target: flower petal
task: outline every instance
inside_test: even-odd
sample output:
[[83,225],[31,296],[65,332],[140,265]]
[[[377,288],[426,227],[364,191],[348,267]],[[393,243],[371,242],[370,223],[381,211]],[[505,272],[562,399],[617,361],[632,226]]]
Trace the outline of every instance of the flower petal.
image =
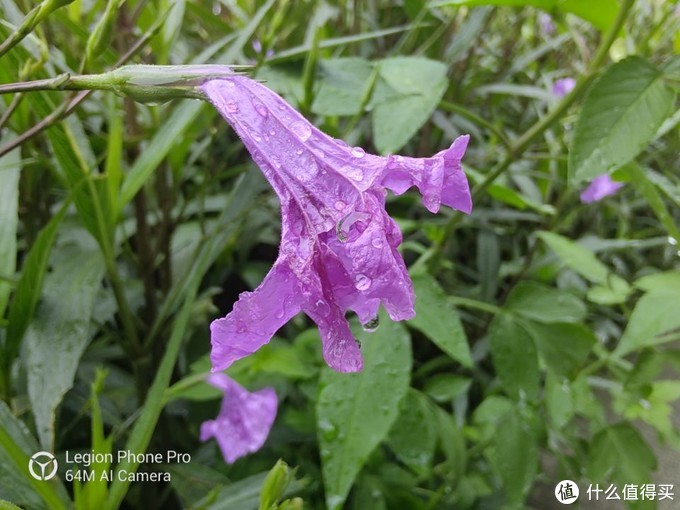
[[226,317],[213,321],[211,325],[211,341],[212,345],[211,358],[214,371],[219,371],[228,367],[235,361],[251,354],[268,342],[278,329],[300,311],[299,298],[300,294],[298,281],[285,263],[277,262],[259,287],[252,292],[243,292],[233,309]]
[[588,186],[581,192],[580,197],[582,203],[593,203],[615,193],[625,184],[612,180],[609,174],[604,174],[594,178]]
[[216,419],[204,422],[201,426],[200,437],[201,441],[206,441],[211,438],[215,438],[227,463],[232,463],[239,458],[256,451],[262,447],[268,436],[276,416],[278,400],[275,392],[271,387],[250,393],[224,373],[214,373],[207,378],[207,382],[224,392],[224,397],[219,415]]
[[432,213],[438,212],[441,203],[468,214],[471,212],[472,206],[469,186],[461,165],[461,159],[465,152],[469,139],[469,134],[457,138],[447,150],[442,151],[430,158],[414,158],[399,156],[391,156],[387,158],[387,162],[382,177],[381,184],[390,189],[397,195],[404,193],[408,188],[414,185],[421,191],[425,207]]

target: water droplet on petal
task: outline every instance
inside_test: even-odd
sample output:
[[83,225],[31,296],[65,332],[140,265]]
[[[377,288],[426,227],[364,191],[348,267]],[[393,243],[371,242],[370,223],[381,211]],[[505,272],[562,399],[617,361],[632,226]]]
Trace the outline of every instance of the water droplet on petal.
[[277,319],[281,319],[283,316],[284,315],[283,310],[280,310],[275,314]]
[[341,211],[346,207],[346,206],[345,202],[339,200],[335,202],[334,206],[336,210]]
[[305,121],[300,120],[293,123],[290,126],[291,131],[303,142],[307,141],[310,137],[312,132],[310,125]]
[[382,248],[383,244],[383,241],[381,237],[374,237],[371,242],[372,246],[376,248]]
[[355,281],[355,286],[357,290],[361,291],[365,291],[369,289],[372,283],[372,281],[369,277],[361,273],[356,276]]
[[226,111],[229,113],[238,113],[239,109],[238,106],[235,101],[231,100],[226,102],[225,107]]
[[254,130],[251,130],[250,133],[251,137],[257,142],[261,142],[261,138],[258,132]]
[[273,136],[276,134],[276,131],[272,129],[269,132],[270,135]]
[[351,151],[352,155],[357,158],[363,158],[365,155],[365,151],[360,147],[353,147]]
[[363,171],[360,169],[351,165],[347,165],[341,168],[341,173],[358,182],[363,180],[364,176]]
[[268,111],[264,104],[263,104],[259,102],[255,102],[254,105],[255,109],[262,117],[266,118],[268,115]]
[[373,332],[377,330],[379,326],[379,318],[376,314],[376,316],[368,321],[362,325],[363,330],[367,332]]
[[320,299],[315,303],[315,308],[317,313],[324,317],[328,315],[330,309],[328,305],[324,300]]
[[297,155],[301,155],[303,154],[303,150],[301,149],[297,149],[296,152]]
[[271,155],[270,159],[274,167],[278,169],[279,168],[281,168],[281,163],[279,157],[275,155]]
[[[349,235],[349,230],[356,222],[367,220],[370,216],[368,213],[355,211],[352,211],[342,218],[336,225],[336,234],[340,242],[347,242]],[[345,206],[344,202],[338,201],[335,205],[336,209],[338,209],[338,203]]]

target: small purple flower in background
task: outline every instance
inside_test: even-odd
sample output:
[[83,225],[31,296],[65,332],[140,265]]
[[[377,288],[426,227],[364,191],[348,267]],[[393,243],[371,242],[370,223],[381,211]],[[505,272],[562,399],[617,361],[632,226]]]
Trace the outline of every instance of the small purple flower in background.
[[603,174],[593,179],[586,189],[581,192],[580,197],[582,203],[590,203],[598,201],[605,197],[615,193],[625,184],[612,180],[609,174]]
[[200,441],[206,441],[215,438],[227,463],[233,463],[239,458],[260,449],[266,440],[277,413],[277,397],[275,392],[271,387],[250,393],[224,373],[213,373],[207,377],[207,382],[220,390],[225,394],[218,417],[214,420],[205,421],[201,426]]
[[567,78],[559,79],[554,82],[552,89],[552,94],[557,97],[562,97],[570,93],[574,88],[576,84],[575,79],[569,77]]
[[538,16],[538,20],[541,33],[545,36],[549,36],[555,33],[556,28],[552,19],[550,15],[544,12],[540,12]]
[[469,137],[461,135],[450,147],[429,158],[414,158],[398,156],[378,157],[330,137],[318,130],[279,96],[258,82],[242,76],[206,81],[200,88],[237,133],[276,192],[281,203],[282,231],[278,258],[260,286],[252,292],[243,292],[230,314],[211,323],[211,359],[214,370],[222,370],[266,344],[281,327],[301,310],[319,326],[325,362],[339,373],[360,371],[363,363],[359,348],[344,317],[347,309],[353,310],[367,329],[374,327],[380,303],[384,306],[392,320],[405,320],[414,317],[414,291],[405,264],[397,249],[403,240],[399,228],[385,210],[386,187],[399,195],[414,185],[420,189],[425,207],[435,214],[442,203],[469,214],[472,206],[468,184],[460,165]]

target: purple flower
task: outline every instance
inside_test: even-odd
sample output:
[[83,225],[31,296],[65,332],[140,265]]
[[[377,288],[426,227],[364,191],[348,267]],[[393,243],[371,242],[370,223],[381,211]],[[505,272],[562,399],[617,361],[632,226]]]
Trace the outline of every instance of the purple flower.
[[556,80],[552,88],[552,94],[557,97],[562,97],[570,93],[574,88],[576,84],[575,78],[567,77],[569,78],[560,79]]
[[359,147],[352,147],[319,131],[279,96],[261,84],[246,77],[207,80],[200,88],[238,134],[277,194],[281,203],[282,229],[279,255],[270,272],[255,291],[242,293],[230,314],[211,323],[213,370],[221,370],[255,351],[268,342],[277,330],[301,310],[319,326],[325,360],[330,367],[342,373],[362,370],[362,356],[344,315],[347,309],[353,310],[364,325],[374,324],[381,303],[393,321],[414,317],[414,292],[405,264],[397,248],[403,240],[399,228],[385,210],[386,187],[400,195],[413,185],[420,189],[425,207],[435,214],[442,203],[466,213],[471,212],[471,200],[467,180],[459,164],[470,137],[461,135],[451,146],[432,157],[423,159],[397,156],[380,157],[369,154]]
[[613,180],[612,180],[609,174],[603,174],[593,179],[586,189],[581,192],[580,197],[582,203],[590,203],[598,201],[605,197],[616,193],[624,184]]
[[538,16],[539,26],[541,31],[544,36],[549,36],[555,33],[555,26],[550,15],[546,13],[542,12]]
[[224,373],[213,373],[207,377],[207,382],[224,392],[224,397],[218,417],[214,420],[205,421],[201,426],[200,441],[206,441],[214,436],[227,463],[233,463],[239,458],[256,451],[262,447],[269,433],[277,413],[277,397],[275,392],[271,387],[250,393]]

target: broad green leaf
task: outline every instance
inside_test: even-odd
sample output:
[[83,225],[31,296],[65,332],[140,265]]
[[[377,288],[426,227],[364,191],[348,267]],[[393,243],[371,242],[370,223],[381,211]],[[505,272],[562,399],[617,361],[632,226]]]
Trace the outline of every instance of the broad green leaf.
[[381,154],[398,152],[432,115],[447,88],[446,66],[440,62],[418,57],[393,57],[380,62],[379,73],[380,77],[376,85],[372,100],[374,106],[372,118],[374,144]]
[[665,291],[663,290],[671,291],[680,288],[680,271],[667,271],[644,276],[635,281],[634,285],[638,288],[647,291]]
[[547,412],[552,422],[557,429],[562,429],[570,422],[574,415],[574,408],[573,395],[569,381],[556,375],[549,371],[546,376],[544,399]]
[[611,66],[592,87],[586,97],[576,125],[573,139],[569,154],[569,174],[575,182],[591,179],[601,174],[611,172],[632,160],[648,145],[663,122],[670,113],[675,101],[675,92],[663,82],[663,74],[646,61],[638,57],[629,57]]
[[410,388],[400,405],[399,416],[391,428],[387,442],[390,448],[401,461],[419,475],[426,475],[430,470],[436,443],[436,430],[433,418],[426,397],[416,390]]
[[492,322],[489,332],[489,338],[493,362],[504,392],[516,400],[528,400],[532,402],[538,400],[539,386],[539,373],[538,358],[535,345],[531,337],[525,329],[516,322],[505,316],[496,316]]
[[586,308],[583,302],[571,293],[552,288],[535,282],[527,281],[521,281],[511,291],[505,304],[505,308],[520,316],[540,322],[546,323],[559,322],[581,322],[585,316]]
[[639,299],[614,354],[622,356],[640,348],[656,345],[680,338],[680,287],[673,288],[664,288],[648,292]]
[[432,7],[451,6],[481,6],[486,5],[519,7],[530,6],[537,7],[547,11],[551,11],[555,9],[574,14],[590,22],[597,28],[601,30],[605,30],[611,26],[615,19],[618,9],[618,5],[616,0],[600,0],[596,3],[586,0],[443,0],[432,3]]
[[656,468],[656,457],[639,433],[628,423],[619,423],[615,425],[606,427],[594,437],[590,451],[590,461],[588,469],[588,473],[591,479],[602,481],[610,479],[621,486],[631,483],[641,484],[650,481],[651,472]]
[[24,344],[24,354],[28,380],[28,392],[36,422],[36,428],[41,445],[45,450],[53,451],[55,412],[64,395],[72,386],[79,361],[93,333],[90,322],[95,297],[100,287],[104,272],[104,265],[100,252],[84,252],[74,247],[62,247],[53,261],[53,271],[46,276],[40,305],[35,318],[26,333]]
[[455,308],[450,302],[445,293],[431,275],[422,273],[413,276],[413,280],[416,297],[416,316],[410,320],[409,324],[422,332],[450,357],[466,367],[472,367],[472,360],[465,333]]
[[407,392],[411,365],[411,350],[409,337],[402,325],[383,317],[381,328],[373,334],[364,333],[357,335],[362,342],[362,353],[365,361],[362,372],[349,374],[334,373],[329,368],[322,373],[322,388],[317,404],[317,427],[321,453],[322,469],[327,505],[330,510],[341,508],[357,475],[371,452],[387,435],[398,415],[400,402]]
[[[10,277],[16,272],[17,240],[18,210],[19,182],[21,166],[21,152],[18,148],[3,156],[0,160],[0,274]],[[3,317],[8,301],[11,287],[8,282],[0,281],[0,317]]]
[[443,373],[434,375],[427,380],[424,386],[423,391],[431,398],[439,403],[450,402],[457,397],[467,392],[472,382],[469,378],[447,373]]
[[9,311],[9,318],[7,330],[5,347],[1,364],[5,370],[8,370],[19,351],[19,347],[29,324],[33,318],[42,290],[43,281],[47,268],[48,259],[51,252],[59,225],[67,210],[67,202],[40,232],[25,259],[19,281]]
[[348,57],[326,60],[322,60],[319,64],[319,89],[314,99],[312,106],[313,113],[332,116],[353,115],[360,113],[360,109],[369,84],[369,79],[373,72],[374,64],[364,59],[356,57]]
[[23,422],[16,418],[7,406],[4,401],[0,401],[0,499],[7,499],[24,507],[34,509],[63,510],[69,507],[68,496],[58,477],[50,483],[33,478],[29,473],[28,466],[30,456],[41,450]]
[[493,443],[495,448],[491,456],[502,481],[507,499],[511,507],[517,507],[524,499],[535,477],[538,467],[538,439],[536,435],[535,424],[528,423],[534,417],[521,415],[517,408],[513,408],[499,420]]
[[582,324],[566,323],[556,323],[545,324],[533,322],[524,324],[532,337],[540,355],[552,372],[564,377],[574,378],[583,366],[593,346],[597,341],[592,331]]
[[542,240],[552,249],[565,264],[589,280],[595,283],[605,283],[609,272],[606,266],[597,259],[592,251],[565,237],[551,232],[543,231],[539,231],[537,235]]

